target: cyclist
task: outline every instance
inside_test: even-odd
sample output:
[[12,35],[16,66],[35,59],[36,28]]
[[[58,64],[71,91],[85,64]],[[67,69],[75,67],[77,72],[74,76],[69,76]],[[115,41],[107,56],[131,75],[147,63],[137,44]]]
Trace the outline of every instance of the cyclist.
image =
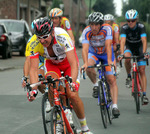
[[[22,79],[22,87],[25,87],[26,85],[27,80],[29,83],[29,79],[28,81],[29,77],[30,63],[30,48],[31,46],[33,50],[35,49],[36,51],[36,47],[34,46],[38,46],[36,45],[41,43],[37,40],[37,38],[35,34],[28,40],[27,46],[26,44],[26,48],[25,55],[26,57],[23,70],[24,75]],[[39,61],[39,67],[38,67],[39,69],[38,74],[42,74],[40,75],[44,76],[44,59],[41,55],[39,58],[40,63]],[[34,27],[34,23],[39,19],[35,20],[31,23],[31,26],[33,32]],[[44,93],[44,91],[42,87],[40,85],[38,88],[41,93]],[[39,46],[41,46],[41,51],[42,49],[44,53],[44,49],[42,45]]]
[[[146,34],[145,27],[142,23],[138,22],[138,14],[137,10],[131,9],[132,10],[128,10],[125,14],[125,19],[127,20],[127,24],[126,24],[121,27],[121,40],[120,44],[121,48],[121,54],[118,58],[120,61],[122,58],[123,54],[128,57],[132,56],[130,55],[135,55],[139,56],[144,54],[145,56],[147,55],[146,50],[147,52],[147,39]],[[143,104],[147,104],[149,101],[147,97],[146,96],[147,80],[145,72],[146,62],[145,60],[144,62],[144,58],[140,58],[139,60],[138,58],[138,67],[141,80],[141,87],[143,92],[142,101],[143,99]],[[132,86],[131,85],[131,61],[130,59],[126,59],[125,62],[125,66],[127,74],[126,85],[128,87]],[[125,45],[126,47],[124,51],[124,49]]]
[[[74,91],[75,92],[71,92],[69,85],[66,83],[67,92],[67,96],[69,97],[75,111],[80,122],[83,134],[92,134],[89,129],[87,125],[85,116],[83,103],[78,94],[79,85],[78,72],[78,66],[77,57],[74,50],[74,46],[71,39],[68,34],[65,30],[59,27],[54,27],[53,29],[53,22],[49,19],[46,17],[42,19],[41,19],[35,23],[34,28],[35,33],[38,39],[44,48],[45,59],[44,63],[45,71],[45,77],[49,76],[49,75],[53,77],[53,78],[57,78],[61,77],[61,71],[64,71],[64,75],[68,75],[72,77],[72,84]],[[41,52],[40,46],[39,48],[36,52],[32,52],[32,48],[31,50],[32,54],[30,56],[30,84],[38,82],[38,71],[38,67],[39,59],[38,61],[39,55],[43,55],[42,50]],[[35,98],[37,94],[37,87],[34,87],[30,93],[30,99],[32,102]],[[49,99],[51,99],[50,96],[50,90],[49,93]]]
[[69,20],[65,17],[63,17],[63,11],[59,8],[54,8],[50,10],[49,15],[49,16],[53,22],[53,26],[56,27],[60,27],[66,30],[68,33],[73,42],[74,45],[75,41],[74,36],[73,34]]
[[119,55],[118,50],[120,47],[120,46],[119,42],[120,44],[119,39],[119,28],[118,23],[117,25],[114,21],[114,16],[111,14],[106,14],[105,16],[104,14],[104,19],[105,23],[111,25],[112,26],[113,34],[113,46],[115,54],[116,66],[116,68],[117,66],[116,71],[118,75],[120,71],[119,59],[118,61],[117,57]]
[[89,26],[87,26],[84,30],[82,34],[82,55],[84,63],[85,64],[81,67],[85,69],[88,76],[92,82],[94,87],[93,88],[93,97],[96,98],[98,97],[98,85],[96,77],[96,73],[94,69],[92,68],[86,68],[89,66],[99,63],[100,60],[103,63],[101,64],[106,64],[110,65],[105,68],[106,70],[105,74],[108,81],[110,87],[113,104],[112,107],[112,112],[114,116],[114,117],[118,117],[120,114],[120,110],[119,112],[117,104],[118,94],[118,88],[116,82],[116,76],[114,76],[113,71],[111,67],[112,64],[114,64],[114,55],[112,43],[112,30],[111,26],[107,24],[103,24],[104,22],[103,14],[100,12],[94,12],[90,14],[88,18],[89,22]]

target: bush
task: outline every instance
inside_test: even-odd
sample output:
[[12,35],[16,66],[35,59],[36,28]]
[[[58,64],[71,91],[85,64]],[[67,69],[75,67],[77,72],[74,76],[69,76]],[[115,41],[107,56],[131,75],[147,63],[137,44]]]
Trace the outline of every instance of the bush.
[[146,23],[144,23],[146,29],[147,37],[147,41],[150,42],[150,24]]

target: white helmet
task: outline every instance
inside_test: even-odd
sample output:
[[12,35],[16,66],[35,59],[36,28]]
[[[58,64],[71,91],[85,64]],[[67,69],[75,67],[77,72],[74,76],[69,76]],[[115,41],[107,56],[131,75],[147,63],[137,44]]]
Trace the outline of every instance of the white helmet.
[[138,17],[139,16],[137,11],[133,9],[129,10],[128,10],[125,15],[125,19],[137,19]]
[[110,20],[113,21],[114,20],[114,16],[111,14],[108,14],[104,15],[104,21]]

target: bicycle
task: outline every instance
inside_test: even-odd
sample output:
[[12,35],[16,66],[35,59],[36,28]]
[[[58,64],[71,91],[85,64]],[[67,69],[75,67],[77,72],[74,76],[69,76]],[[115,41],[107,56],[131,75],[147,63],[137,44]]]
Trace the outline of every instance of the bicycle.
[[[107,128],[107,117],[108,119],[110,124],[112,124],[112,120],[114,117],[112,115],[112,101],[110,91],[110,89],[105,76],[104,71],[106,66],[107,66],[109,65],[105,65],[98,63],[100,64],[96,64],[93,66],[88,66],[88,68],[97,68],[98,74],[99,75],[98,78],[98,106],[100,106],[100,109],[102,121],[104,128]],[[83,71],[85,69],[82,69],[83,78],[84,80],[85,78],[85,71]]]
[[[132,68],[132,95],[134,98],[136,106],[136,110],[137,114],[139,114],[140,108],[140,100],[141,94],[140,81],[139,72],[137,66],[137,59],[144,57],[145,56],[134,56],[136,55],[128,57],[123,56],[123,59],[133,59]],[[122,60],[120,60],[120,65],[122,68]],[[147,66],[148,64],[148,59],[147,61]],[[142,100],[141,98],[141,102],[142,104]]]
[[[69,76],[61,77],[57,79],[55,79],[50,76],[48,76],[46,80],[40,81],[37,83],[31,84],[30,87],[31,88],[35,86],[38,86],[42,84],[46,84],[46,85],[50,84],[49,87],[51,86],[53,87],[53,91],[52,91],[54,99],[53,100],[53,106],[50,111],[50,116],[49,120],[46,121],[42,123],[45,123],[46,128],[47,131],[44,132],[47,134],[49,133],[54,134],[56,134],[59,126],[59,131],[64,134],[79,134],[81,132],[79,128],[79,124],[75,118],[74,111],[72,109],[72,105],[71,107],[70,102],[68,98],[67,99],[66,91],[64,92],[59,90],[59,87],[57,90],[56,83],[57,82],[61,83],[58,85],[63,85],[63,84],[66,79],[68,83],[69,83],[70,88],[71,86],[72,79]],[[75,120],[78,126],[77,126],[73,125],[76,123],[70,124],[69,123],[69,122],[64,111],[63,104],[63,103],[60,96],[65,96],[67,104],[67,108],[72,110],[73,116],[73,123]],[[46,122],[47,124],[48,122],[50,126],[47,126]],[[45,130],[45,128],[43,129]]]

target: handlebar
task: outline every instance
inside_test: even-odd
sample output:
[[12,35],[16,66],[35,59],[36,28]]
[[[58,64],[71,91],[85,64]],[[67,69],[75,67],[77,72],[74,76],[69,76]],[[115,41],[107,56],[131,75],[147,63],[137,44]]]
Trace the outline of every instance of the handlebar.
[[[137,60],[139,58],[143,58],[144,56],[145,55],[140,56],[132,55],[134,56],[126,57],[124,55],[122,59],[133,59],[134,63],[136,59]],[[146,60],[147,65],[149,65],[148,58],[143,59]],[[122,67],[122,60],[120,60],[120,67]]]
[[[88,66],[88,68],[96,68],[101,69],[103,67],[110,66],[107,64],[95,64],[92,66]],[[81,72],[83,75],[83,79],[86,79],[85,74],[84,68],[81,68]],[[113,63],[111,66],[112,68],[113,66],[113,72],[116,72],[115,71],[115,67]],[[115,74],[116,73],[114,73],[114,74]]]

